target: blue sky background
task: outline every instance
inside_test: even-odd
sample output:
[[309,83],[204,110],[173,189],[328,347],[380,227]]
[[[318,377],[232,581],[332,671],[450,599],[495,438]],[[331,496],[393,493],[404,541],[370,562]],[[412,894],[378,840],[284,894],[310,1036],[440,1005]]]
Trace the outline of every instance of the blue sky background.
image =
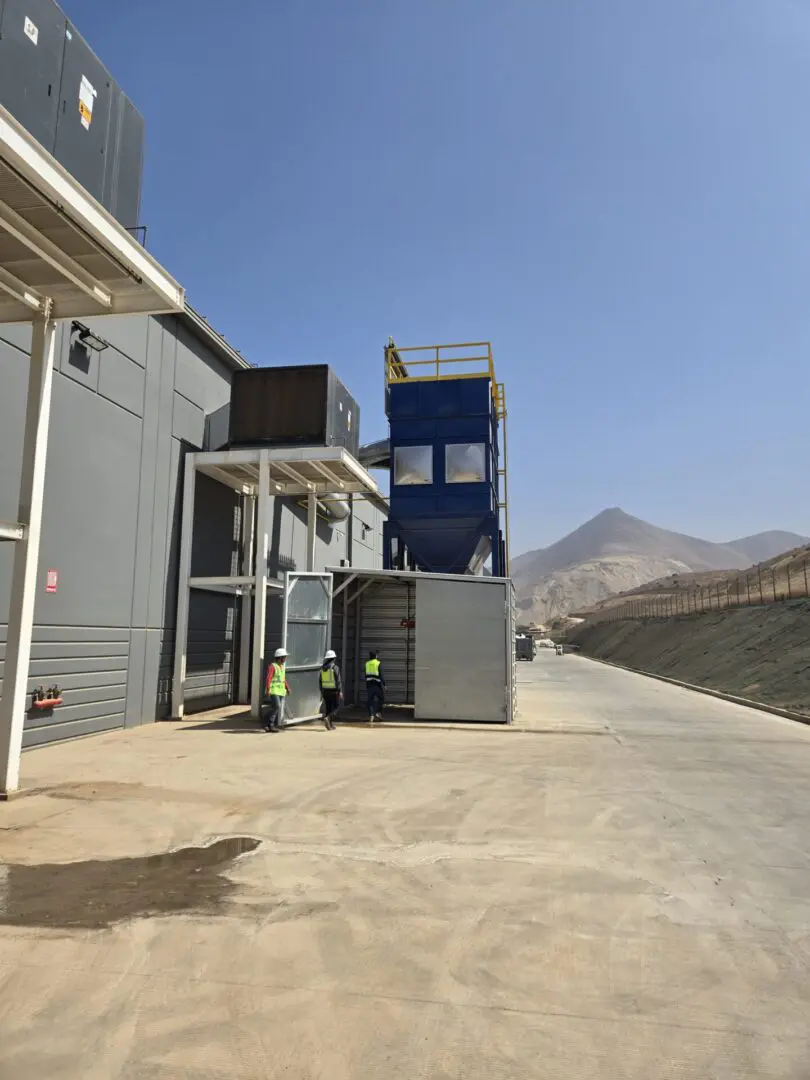
[[808,501],[810,388],[810,62],[810,0],[241,0],[231,6],[209,0],[63,0],[64,8],[146,117],[147,161],[143,215],[151,249],[186,287],[190,301],[247,357],[256,363],[330,362],[361,403],[364,439],[383,437],[382,348],[390,334],[401,344],[491,339],[509,405],[513,552],[549,543],[612,504],[662,526],[720,541],[772,527],[810,533]]

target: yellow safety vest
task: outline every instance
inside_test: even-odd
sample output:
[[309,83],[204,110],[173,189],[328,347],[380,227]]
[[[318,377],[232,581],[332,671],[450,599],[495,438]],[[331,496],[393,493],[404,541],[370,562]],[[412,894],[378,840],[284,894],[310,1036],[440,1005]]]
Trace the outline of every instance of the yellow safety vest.
[[321,670],[320,675],[320,683],[322,690],[336,690],[337,686],[334,666],[330,665],[329,667]]
[[365,674],[367,679],[373,679],[380,680],[380,673],[381,661],[374,659],[372,660],[368,660],[365,665]]
[[285,666],[274,661],[274,668],[272,677],[269,688],[269,695],[273,696],[286,697],[287,693],[286,682]]

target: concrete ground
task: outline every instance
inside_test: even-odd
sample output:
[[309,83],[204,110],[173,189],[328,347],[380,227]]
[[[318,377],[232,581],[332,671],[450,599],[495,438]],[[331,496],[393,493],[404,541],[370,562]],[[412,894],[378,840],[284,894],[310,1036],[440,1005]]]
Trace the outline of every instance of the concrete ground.
[[[262,1080],[419,1080],[603,1080],[810,1078],[810,729],[575,657],[542,656],[519,667],[521,721],[514,730],[302,729],[270,737],[233,721],[157,725],[29,753],[23,760],[27,794],[0,808],[0,1015],[0,1080]],[[144,855],[236,835],[262,840],[228,869],[230,893],[195,912],[126,919],[107,929],[59,928],[59,913],[76,915],[76,876],[31,869],[38,864]],[[45,873],[41,903],[54,920],[48,927],[20,925],[15,883]],[[81,901],[102,914],[113,895],[100,885]]]

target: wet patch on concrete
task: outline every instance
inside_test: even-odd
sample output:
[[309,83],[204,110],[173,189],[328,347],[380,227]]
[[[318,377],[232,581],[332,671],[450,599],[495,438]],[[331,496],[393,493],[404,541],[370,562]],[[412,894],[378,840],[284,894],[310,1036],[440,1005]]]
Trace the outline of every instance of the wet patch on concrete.
[[0,924],[68,929],[101,929],[122,921],[139,917],[185,913],[220,914],[238,886],[223,874],[239,856],[255,850],[261,842],[253,837],[230,837],[203,847],[189,847],[151,856],[42,865],[0,864]]
[[185,791],[153,786],[138,782],[134,783],[110,781],[56,784],[22,792],[20,796],[43,795],[53,799],[84,802],[130,800],[185,802],[195,804],[207,802],[214,803],[222,803],[222,797],[194,791]]

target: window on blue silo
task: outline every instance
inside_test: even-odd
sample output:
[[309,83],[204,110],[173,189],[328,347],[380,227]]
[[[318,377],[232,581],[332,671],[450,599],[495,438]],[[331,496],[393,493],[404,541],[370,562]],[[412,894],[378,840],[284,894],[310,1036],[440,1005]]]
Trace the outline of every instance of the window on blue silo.
[[433,483],[433,446],[403,446],[394,448],[394,485],[429,485]]
[[445,449],[445,482],[449,484],[458,483],[477,483],[486,481],[486,443],[460,443],[458,444],[448,444]]

